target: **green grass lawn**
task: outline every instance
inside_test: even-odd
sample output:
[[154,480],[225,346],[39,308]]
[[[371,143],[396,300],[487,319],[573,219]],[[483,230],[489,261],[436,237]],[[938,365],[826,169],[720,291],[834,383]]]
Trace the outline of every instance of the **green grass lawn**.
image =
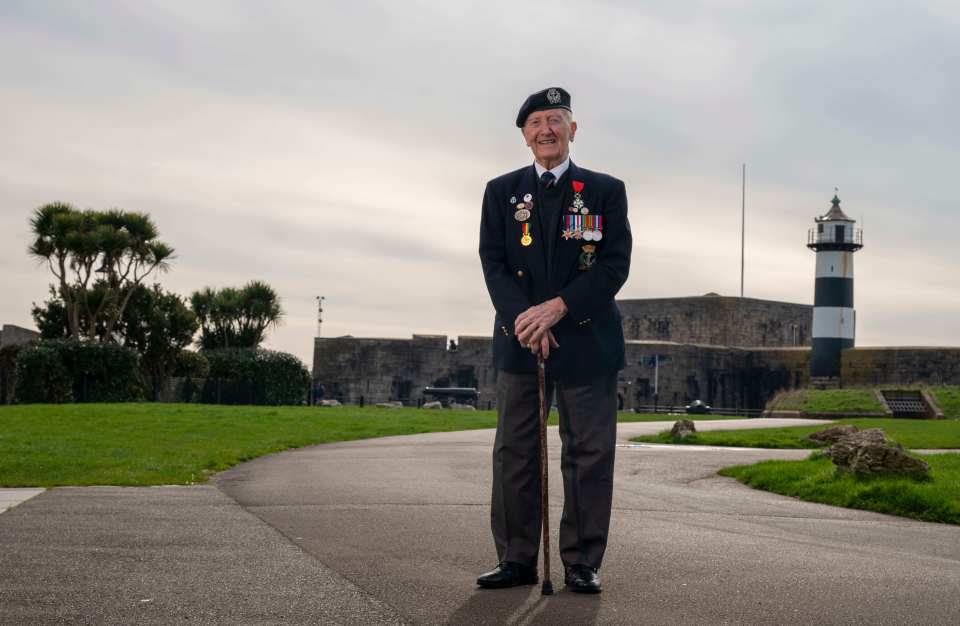
[[800,389],[787,392],[777,397],[773,407],[769,407],[778,410],[795,410],[809,413],[828,412],[883,412],[883,408],[873,389],[832,389],[824,390]]
[[941,387],[932,387],[929,389],[946,418],[960,418],[960,387],[952,386],[945,386]]
[[[181,484],[205,481],[210,474],[268,453],[306,445],[385,436],[496,427],[496,414],[492,411],[466,411],[343,407],[335,408],[227,406],[189,404],[127,404],[20,405],[0,407],[0,486],[113,485]],[[671,420],[671,416],[620,413],[619,421],[644,421]],[[555,411],[550,422],[558,423]]]
[[[817,444],[804,438],[810,434],[827,427],[823,425],[813,425],[783,428],[764,428],[711,432],[699,432],[689,436],[681,442],[672,440],[668,430],[655,435],[635,437],[632,441],[660,443],[681,443],[693,445],[704,445],[765,448],[817,448]],[[868,428],[881,428],[891,438],[907,448],[932,449],[960,449],[960,419],[934,420],[920,420],[885,418],[850,418],[835,421],[839,424],[853,424],[862,430]]]
[[960,524],[960,454],[921,455],[931,466],[929,480],[919,481],[907,478],[880,477],[863,479],[836,472],[831,461],[825,458],[812,458],[801,461],[766,461],[754,464],[730,467],[719,470],[721,475],[734,477],[741,482],[752,487],[814,502],[891,514],[927,521]]
[[[883,412],[883,408],[872,388],[832,389],[825,390],[801,389],[785,392],[775,397],[768,407],[773,410],[800,411],[808,413],[831,413],[838,412],[861,413]],[[960,418],[960,386],[935,386],[927,388],[934,397],[947,418]],[[900,387],[894,385],[877,387],[881,389]],[[905,388],[912,387],[908,384]]]

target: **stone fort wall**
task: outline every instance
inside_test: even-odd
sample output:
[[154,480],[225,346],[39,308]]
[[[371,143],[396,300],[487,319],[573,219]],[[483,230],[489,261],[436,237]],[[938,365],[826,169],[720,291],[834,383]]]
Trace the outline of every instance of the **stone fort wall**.
[[[756,300],[706,296],[693,298],[618,301],[627,333],[626,366],[618,376],[618,391],[623,410],[652,405],[682,406],[698,398],[717,408],[760,409],[776,391],[809,385],[811,306]],[[373,403],[397,399],[414,407],[423,401],[424,386],[475,386],[480,392],[479,408],[495,407],[496,370],[491,366],[491,338],[460,336],[453,350],[445,335],[416,335],[409,339],[386,339],[343,337],[315,339],[313,379],[323,383],[328,397],[351,403]],[[893,348],[854,348],[843,351],[841,385],[850,386],[896,383],[960,384],[960,348]]]
[[20,345],[25,344],[40,338],[40,333],[29,329],[9,324],[4,324],[0,330],[0,347],[8,345]]
[[841,383],[846,386],[869,386],[900,383],[917,383],[931,385],[960,384],[960,347],[865,347],[843,350],[841,357]]
[[[476,387],[480,394],[479,408],[492,408],[495,404],[496,369],[491,366],[491,340],[486,337],[459,337],[453,350],[445,336],[416,335],[409,339],[385,339],[344,337],[315,339],[313,378],[324,384],[326,396],[350,403],[374,403],[396,399],[414,407],[424,401],[423,388],[427,386],[455,386]],[[618,386],[623,409],[649,405],[682,405],[699,398],[717,407],[744,408],[761,408],[768,397],[780,388],[806,384],[809,365],[809,348],[756,350],[655,341],[628,340],[626,348],[627,367],[619,373]]]
[[811,345],[813,307],[809,305],[747,298],[708,295],[695,297],[618,300],[626,339],[671,341],[681,343],[750,347],[791,347]]

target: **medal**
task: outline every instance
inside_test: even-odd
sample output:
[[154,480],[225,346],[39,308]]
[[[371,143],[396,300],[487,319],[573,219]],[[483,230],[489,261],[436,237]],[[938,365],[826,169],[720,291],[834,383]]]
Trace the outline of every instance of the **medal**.
[[587,215],[583,217],[584,222],[585,222],[583,234],[583,239],[587,241],[592,241],[594,238],[593,221],[592,216]]
[[589,214],[589,209],[585,207],[581,194],[584,187],[584,183],[580,181],[571,181],[574,193],[574,197],[570,211],[574,213]]
[[517,201],[516,196],[511,196],[510,201],[509,199],[510,204],[516,204]]
[[528,193],[523,196],[523,200],[526,202],[530,202],[532,199],[532,194]]
[[526,247],[531,245],[533,240],[530,232],[529,223],[522,223],[522,235],[520,241],[522,246]]
[[596,224],[595,225],[593,241],[599,241],[603,238],[602,229],[602,216],[598,215],[594,216]]
[[520,222],[524,222],[529,219],[531,214],[529,210],[524,208],[521,208],[514,212],[514,217],[516,221]]

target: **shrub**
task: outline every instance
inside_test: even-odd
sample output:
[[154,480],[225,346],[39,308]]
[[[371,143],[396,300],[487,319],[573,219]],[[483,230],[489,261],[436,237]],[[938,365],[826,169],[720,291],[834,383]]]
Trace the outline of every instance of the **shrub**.
[[16,368],[17,356],[24,346],[20,344],[14,344],[0,347],[0,405],[5,404],[11,404],[13,401],[16,382]]
[[15,396],[19,403],[64,403],[73,401],[73,378],[66,368],[59,350],[49,342],[43,342],[20,351],[17,360],[16,376],[17,380]]
[[174,376],[190,378],[204,378],[208,376],[210,371],[210,364],[207,358],[201,353],[187,350],[183,350],[178,355],[174,372]]
[[258,404],[262,405],[301,404],[305,401],[310,383],[310,374],[301,361],[292,354],[260,349],[217,349],[202,352],[209,362],[209,374],[202,391],[202,402],[228,404]]
[[189,403],[201,400],[200,393],[203,387],[205,378],[209,375],[210,367],[209,361],[202,353],[186,350],[182,350],[177,357],[174,373],[176,380],[174,395],[177,401]]
[[16,398],[19,403],[35,403],[40,402],[59,403],[75,401],[86,402],[121,402],[135,400],[141,396],[142,390],[138,375],[138,356],[133,350],[114,344],[98,344],[81,342],[73,340],[52,340],[40,342],[21,351],[17,359],[17,377]]

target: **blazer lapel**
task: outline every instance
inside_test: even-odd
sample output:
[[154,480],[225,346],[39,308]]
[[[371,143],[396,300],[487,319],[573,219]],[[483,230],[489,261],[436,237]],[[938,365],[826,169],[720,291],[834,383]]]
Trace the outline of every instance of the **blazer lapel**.
[[[554,256],[551,260],[551,288],[553,292],[559,291],[565,284],[580,253],[580,246],[584,241],[572,238],[568,239],[562,239],[563,225],[567,215],[574,215],[569,211],[573,198],[572,181],[584,182],[582,173],[576,165],[571,160],[566,180],[562,203],[562,209],[560,218],[561,222],[558,228],[558,240],[554,248]],[[588,191],[585,185],[583,195],[587,195]],[[592,206],[587,202],[587,208]]]
[[535,167],[531,164],[526,173],[521,177],[518,188],[512,193],[521,203],[526,194],[530,194],[534,200],[534,206],[527,222],[530,226],[532,242],[529,246],[523,246],[519,243],[522,233],[522,223],[515,220],[510,216],[514,228],[517,245],[520,245],[522,257],[530,274],[531,284],[536,285],[546,285],[546,259],[544,233],[540,216],[541,209],[537,205],[537,186],[538,182]]

